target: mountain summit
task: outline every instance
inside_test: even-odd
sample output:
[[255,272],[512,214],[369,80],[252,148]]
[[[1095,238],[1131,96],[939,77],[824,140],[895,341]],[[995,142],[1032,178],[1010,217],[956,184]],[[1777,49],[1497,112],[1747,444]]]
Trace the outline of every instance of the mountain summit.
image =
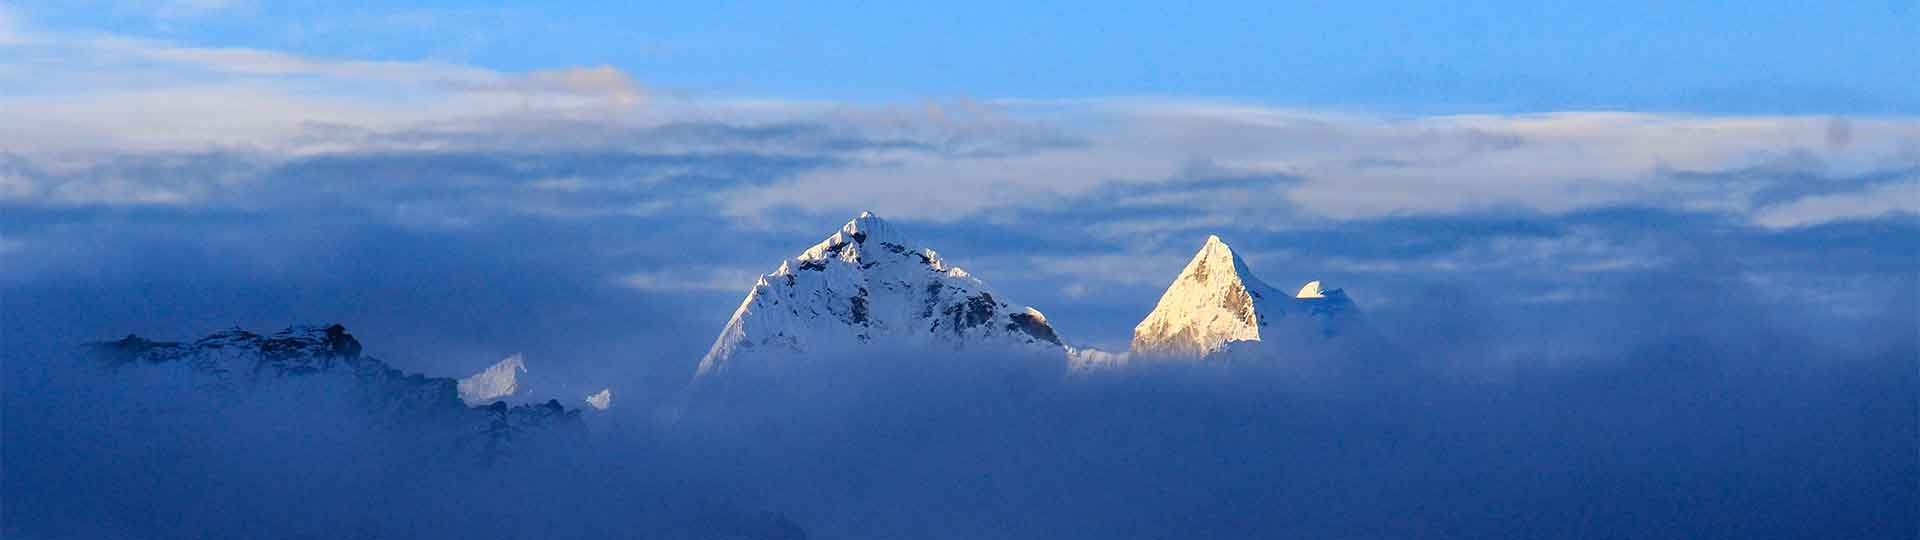
[[1230,349],[1235,343],[1262,342],[1305,345],[1320,338],[1331,337],[1357,317],[1351,302],[1340,289],[1323,289],[1319,281],[1308,282],[1293,296],[1273,287],[1256,277],[1242,258],[1217,236],[1211,236],[1160,298],[1154,310],[1136,326],[1131,345],[1132,353],[1158,357],[1201,358]]
[[1135,327],[1131,348],[1137,353],[1170,356],[1197,357],[1220,351],[1227,343],[1237,341],[1260,341],[1262,328],[1271,325],[1271,318],[1284,316],[1287,306],[1281,302],[1286,296],[1253,275],[1243,260],[1217,236],[1209,236],[1203,246],[1163,294],[1153,311]]
[[966,271],[949,265],[933,250],[924,248],[901,234],[893,225],[866,211],[821,241],[757,280],[699,365],[700,377],[725,371],[743,363],[762,364],[837,349],[878,343],[958,350],[987,347],[1061,351],[1064,345],[1040,311],[1008,302]]

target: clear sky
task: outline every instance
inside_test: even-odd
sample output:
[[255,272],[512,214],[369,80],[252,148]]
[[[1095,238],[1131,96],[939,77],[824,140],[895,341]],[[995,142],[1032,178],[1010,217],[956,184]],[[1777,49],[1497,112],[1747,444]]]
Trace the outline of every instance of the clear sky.
[[1228,99],[1294,106],[1333,106],[1434,112],[1495,112],[1588,109],[1747,113],[1912,113],[1920,110],[1920,11],[1912,0],[1845,2],[1435,2],[1413,3],[1283,2],[969,2],[962,4],[906,2],[567,2],[549,6],[505,6],[458,2],[255,2],[244,0],[193,0],[116,4],[26,0],[10,10],[39,28],[163,39],[191,46],[257,48],[325,58],[443,61],[512,72],[607,63],[658,89],[711,95],[836,100],[951,98],[1071,98],[1137,96]]

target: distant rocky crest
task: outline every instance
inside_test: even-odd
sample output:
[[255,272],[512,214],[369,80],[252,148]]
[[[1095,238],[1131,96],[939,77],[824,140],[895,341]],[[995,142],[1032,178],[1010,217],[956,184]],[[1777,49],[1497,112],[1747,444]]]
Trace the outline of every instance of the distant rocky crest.
[[585,430],[578,409],[568,409],[555,400],[534,404],[511,405],[498,401],[475,407],[463,402],[455,379],[403,372],[362,353],[363,347],[342,325],[294,326],[267,336],[238,328],[219,331],[190,342],[162,342],[131,335],[117,340],[88,344],[97,357],[110,368],[181,367],[188,369],[201,392],[227,394],[274,392],[283,383],[294,380],[337,386],[349,397],[354,408],[376,424],[412,434],[427,434],[475,459],[489,462],[512,454],[514,447],[534,440],[578,436]]

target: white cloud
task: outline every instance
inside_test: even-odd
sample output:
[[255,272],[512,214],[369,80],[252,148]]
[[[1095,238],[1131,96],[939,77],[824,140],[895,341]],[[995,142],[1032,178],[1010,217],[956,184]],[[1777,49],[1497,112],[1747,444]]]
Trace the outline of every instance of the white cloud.
[[[1550,213],[1627,203],[1762,216],[1774,223],[1797,223],[1846,208],[1880,211],[1909,207],[1845,193],[1777,208],[1749,208],[1748,187],[1689,184],[1672,179],[1671,171],[1729,171],[1803,154],[1819,164],[1821,174],[1844,176],[1919,158],[1920,118],[1850,118],[1847,145],[1833,145],[1831,117],[1733,117],[1597,112],[1502,115],[1411,116],[1277,108],[1233,103],[1158,100],[972,101],[875,104],[698,98],[654,93],[616,66],[577,66],[513,73],[454,63],[320,58],[264,49],[203,47],[127,37],[35,34],[32,47],[0,50],[0,84],[22,89],[0,97],[0,141],[7,152],[43,162],[102,160],[107,156],[240,150],[274,158],[366,151],[510,150],[567,152],[605,150],[676,154],[728,152],[832,161],[770,184],[737,184],[682,196],[724,201],[725,213],[747,222],[763,222],[787,209],[848,215],[865,209],[935,221],[966,219],[1011,208],[1050,209],[1071,201],[1102,201],[1110,188],[1181,181],[1195,161],[1214,164],[1222,173],[1287,175],[1300,181],[1260,188],[1125,195],[1131,207],[1177,206],[1206,209],[1205,217],[1178,217],[1186,226],[1286,219],[1344,219],[1517,207]],[[0,185],[5,197],[187,203],[212,186],[141,186],[139,178],[54,189],[9,176]],[[1116,217],[1094,232],[1113,238],[1152,233],[1177,218],[1149,215]],[[0,40],[26,35],[18,17],[0,8]],[[557,179],[533,187],[556,193],[590,191],[578,180]],[[555,216],[591,215],[550,198],[537,211]],[[676,200],[656,200],[632,211],[672,207]],[[672,125],[688,127],[671,134],[646,130]]]
[[1811,225],[1852,218],[1869,218],[1897,212],[1920,215],[1920,176],[1905,181],[1879,186],[1859,192],[1809,197],[1786,204],[1760,210],[1754,220],[1761,225],[1778,228]]
[[565,95],[607,100],[615,104],[630,105],[641,103],[647,96],[646,89],[626,73],[609,65],[594,67],[576,67],[548,70],[536,70],[513,76],[501,77],[480,77],[446,81],[450,86],[463,90],[487,92],[502,92],[520,96]]
[[751,288],[761,273],[735,268],[679,268],[630,273],[617,278],[616,283],[625,288],[647,291],[687,292],[742,292]]
[[[1896,118],[1858,121],[1857,143],[1841,149],[1827,144],[1827,117],[1706,117],[1681,115],[1575,112],[1531,115],[1405,117],[1160,102],[1090,103],[1083,115],[1098,121],[1062,124],[1082,145],[1008,155],[963,158],[907,151],[868,154],[854,167],[820,169],[793,182],[732,199],[732,213],[748,218],[780,206],[845,213],[879,198],[883,206],[943,221],[1006,205],[1047,206],[1068,197],[1094,196],[1112,183],[1154,183],[1175,175],[1186,161],[1200,157],[1233,169],[1275,171],[1306,179],[1282,194],[1260,194],[1206,202],[1224,208],[1263,208],[1277,212],[1289,204],[1334,219],[1372,217],[1408,212],[1443,212],[1513,206],[1555,213],[1600,205],[1639,204],[1693,208],[1723,205],[1724,190],[1681,194],[1666,172],[1676,170],[1709,171],[1743,167],[1801,151],[1818,156],[1835,176],[1856,173],[1898,158],[1901,140],[1920,140],[1920,120]],[[826,195],[858,192],[863,198]]]
[[[28,47],[0,48],[0,84],[17,90],[0,96],[0,113],[10,120],[0,127],[0,138],[13,153],[71,155],[77,152],[148,151],[193,151],[232,145],[300,151],[288,145],[305,142],[311,150],[340,150],[339,141],[313,141],[314,126],[349,127],[366,133],[451,125],[481,120],[509,125],[544,118],[586,118],[627,121],[642,117],[647,98],[644,88],[615,66],[573,67],[516,73],[431,61],[374,61],[322,58],[254,48],[199,47],[158,40],[109,35],[41,34]],[[26,39],[9,12],[0,11],[0,44]]]

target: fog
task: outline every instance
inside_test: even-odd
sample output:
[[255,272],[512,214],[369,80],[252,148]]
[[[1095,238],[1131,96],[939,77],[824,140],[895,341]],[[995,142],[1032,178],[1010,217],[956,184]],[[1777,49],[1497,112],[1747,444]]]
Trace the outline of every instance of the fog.
[[[329,386],[295,380],[263,391],[220,394],[196,389],[179,371],[149,366],[107,370],[71,345],[8,350],[4,414],[5,530],[9,538],[236,538],[573,537],[808,538],[1907,538],[1920,523],[1920,416],[1912,281],[1885,296],[1884,315],[1835,333],[1820,310],[1769,301],[1737,281],[1703,278],[1673,301],[1567,314],[1506,306],[1477,307],[1478,317],[1399,332],[1392,357],[1331,356],[1232,366],[1141,366],[1121,372],[1069,375],[1056,359],[970,353],[932,354],[850,351],[776,373],[706,381],[675,391],[617,394],[610,412],[587,411],[585,437],[531,444],[488,466],[437,455],[427,433],[361,416]],[[1506,348],[1485,345],[1517,330],[1499,321],[1522,320],[1535,335]],[[1461,306],[1443,301],[1406,307],[1444,312]],[[1558,340],[1608,344],[1560,349]],[[361,336],[372,355],[381,344]]]

